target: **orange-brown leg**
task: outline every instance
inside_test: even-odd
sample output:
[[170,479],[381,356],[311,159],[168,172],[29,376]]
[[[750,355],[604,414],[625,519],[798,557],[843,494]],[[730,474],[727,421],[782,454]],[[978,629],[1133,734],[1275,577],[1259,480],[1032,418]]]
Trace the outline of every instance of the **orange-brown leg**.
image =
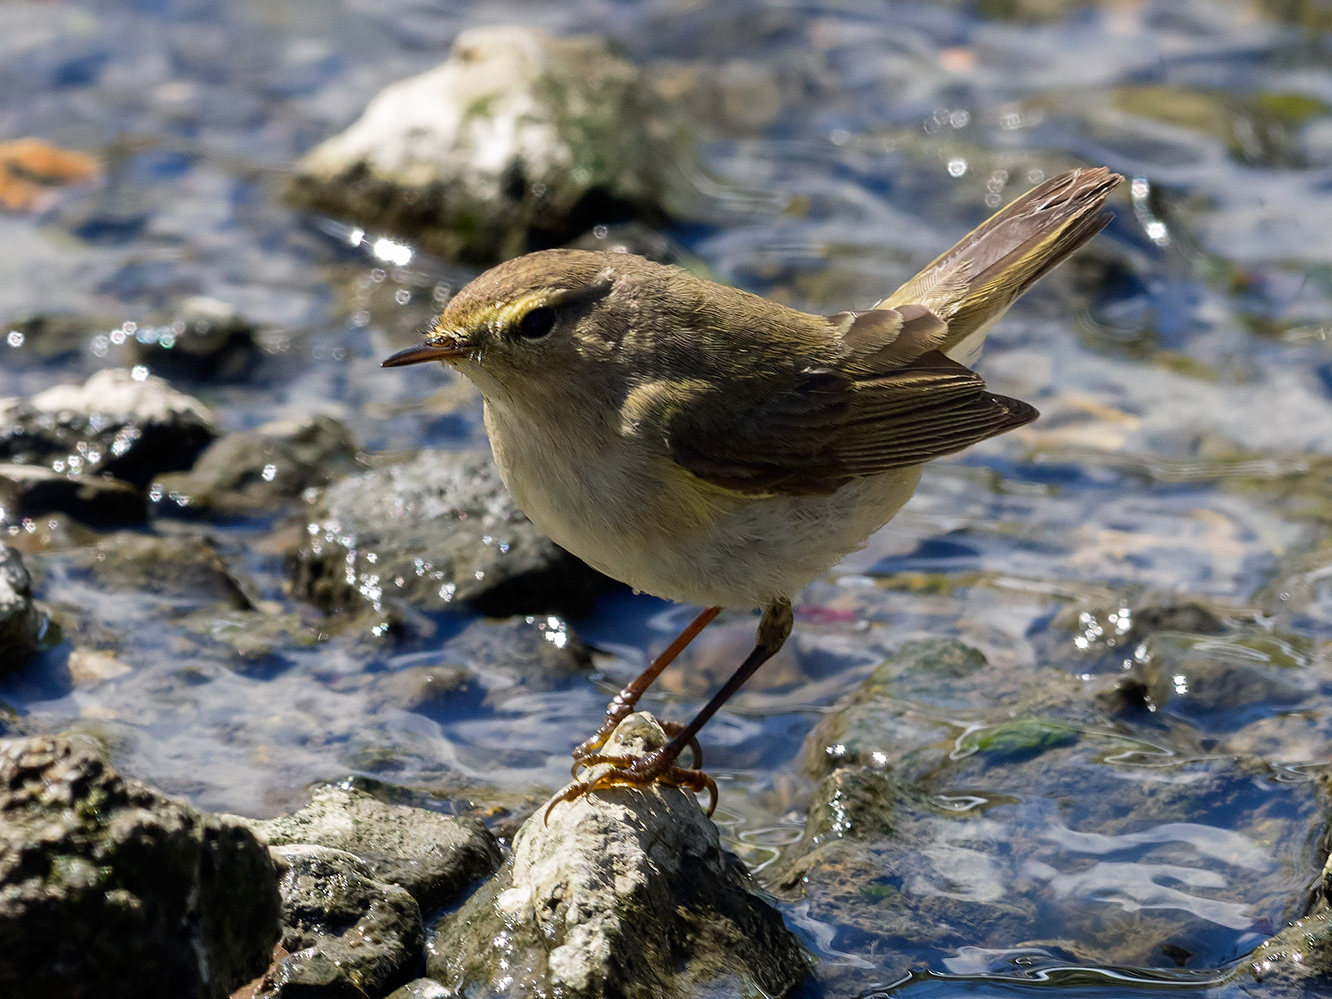
[[605,718],[598,731],[574,749],[572,754],[574,758],[573,770],[575,774],[583,765],[582,761],[593,754],[604,745],[620,722],[634,712],[638,701],[660,674],[720,612],[721,607],[709,607],[702,611],[652,663],[649,667],[619,692],[608,705]]
[[635,758],[587,754],[578,759],[581,767],[608,765],[612,768],[585,782],[575,781],[554,798],[546,809],[545,819],[556,805],[596,791],[619,786],[644,787],[656,782],[710,793],[707,815],[711,815],[717,803],[717,789],[714,781],[700,770],[675,767],[675,759],[695,738],[702,727],[757,669],[780,649],[791,631],[793,620],[791,603],[782,598],[767,606],[759,625],[755,647],[740,667],[689,724],[679,731],[661,748],[644,756]]

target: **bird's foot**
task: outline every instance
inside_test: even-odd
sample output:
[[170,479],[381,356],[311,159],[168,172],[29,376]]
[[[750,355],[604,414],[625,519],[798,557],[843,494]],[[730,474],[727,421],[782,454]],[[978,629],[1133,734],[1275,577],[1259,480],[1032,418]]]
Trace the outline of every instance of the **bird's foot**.
[[635,704],[624,698],[624,691],[607,706],[605,719],[596,732],[572,750],[573,762],[570,775],[577,777],[577,771],[584,766],[583,760],[593,756],[604,746],[620,723],[635,711]]
[[606,766],[610,768],[586,781],[574,781],[556,796],[547,807],[543,821],[547,821],[551,811],[560,803],[575,800],[588,794],[616,787],[646,787],[657,783],[698,792],[707,791],[709,795],[709,804],[705,814],[711,816],[717,804],[718,794],[715,781],[701,770],[678,767],[673,764],[678,752],[670,752],[669,745],[641,757],[606,756],[593,754],[582,757],[576,764],[576,768]]
[[[577,778],[579,771],[597,762],[598,752],[606,743],[617,726],[634,711],[630,707],[618,715],[613,715],[615,704],[607,709],[607,719],[599,730],[572,751],[573,762],[571,766],[571,776]],[[701,770],[703,762],[701,747],[696,737],[691,737],[688,746],[692,754],[692,770]],[[658,720],[658,724],[668,738],[673,738],[685,729],[684,723]],[[618,756],[609,759],[620,759]]]

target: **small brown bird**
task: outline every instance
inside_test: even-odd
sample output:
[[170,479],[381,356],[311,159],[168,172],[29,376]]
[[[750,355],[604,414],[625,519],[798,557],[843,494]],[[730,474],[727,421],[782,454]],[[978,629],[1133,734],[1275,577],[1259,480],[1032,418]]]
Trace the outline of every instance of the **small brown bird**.
[[[815,316],[627,254],[565,250],[542,251],[502,263],[473,280],[450,301],[425,342],[386,359],[385,367],[439,360],[456,368],[479,387],[496,464],[522,510],[553,540],[594,567],[644,592],[706,608],[669,647],[610,703],[602,727],[574,751],[575,768],[611,765],[589,781],[572,783],[551,805],[600,789],[662,782],[710,793],[709,815],[716,804],[716,784],[698,768],[696,733],[733,693],[783,645],[792,627],[792,599],[807,584],[865,541],[911,497],[924,462],[1029,422],[1038,412],[1027,403],[986,392],[984,380],[966,366],[978,357],[987,331],[1019,295],[1106,225],[1105,200],[1123,177],[1100,168],[1072,170],[1046,181],[1002,209],[869,312]],[[669,662],[726,606],[763,608],[755,647],[736,672],[687,726],[670,726],[671,741],[652,754],[631,761],[596,753]],[[695,768],[676,767],[676,758],[693,743]]]

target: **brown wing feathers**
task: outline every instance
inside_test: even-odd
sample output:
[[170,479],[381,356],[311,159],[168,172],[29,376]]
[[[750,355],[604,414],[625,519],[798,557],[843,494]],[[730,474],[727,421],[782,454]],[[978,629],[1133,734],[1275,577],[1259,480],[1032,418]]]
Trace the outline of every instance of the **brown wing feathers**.
[[829,370],[811,371],[796,389],[759,404],[739,416],[722,433],[701,424],[672,427],[673,460],[698,476],[719,486],[748,493],[828,494],[854,478],[916,465],[1031,421],[1038,414],[1026,403],[987,393],[979,375],[935,352],[926,353],[904,368],[864,378]]
[[[757,494],[827,494],[855,478],[922,463],[1034,420],[1038,412],[1025,402],[986,392],[982,377],[944,354],[999,316],[1015,298],[1105,225],[1104,199],[1123,178],[1102,168],[1067,171],[1020,197],[942,255],[870,313],[842,313],[828,318],[831,343],[837,354],[807,371],[796,384],[775,385],[749,402],[718,400],[701,421],[698,409],[681,410],[670,431],[674,460],[701,478],[730,489]],[[719,433],[718,418],[724,411],[728,418]]]

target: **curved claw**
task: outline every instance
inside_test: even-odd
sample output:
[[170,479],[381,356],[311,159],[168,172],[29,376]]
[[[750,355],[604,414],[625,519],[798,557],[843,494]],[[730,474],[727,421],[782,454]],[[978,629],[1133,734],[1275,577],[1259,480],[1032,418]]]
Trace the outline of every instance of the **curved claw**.
[[705,813],[709,818],[715,810],[718,800],[718,791],[715,781],[701,770],[676,767],[663,759],[660,751],[640,758],[612,757],[595,755],[584,757],[579,763],[583,766],[609,765],[613,768],[586,782],[576,781],[567,786],[550,802],[543,816],[543,824],[548,822],[549,815],[556,805],[602,790],[618,787],[646,787],[656,782],[697,792],[707,790],[710,801]]

